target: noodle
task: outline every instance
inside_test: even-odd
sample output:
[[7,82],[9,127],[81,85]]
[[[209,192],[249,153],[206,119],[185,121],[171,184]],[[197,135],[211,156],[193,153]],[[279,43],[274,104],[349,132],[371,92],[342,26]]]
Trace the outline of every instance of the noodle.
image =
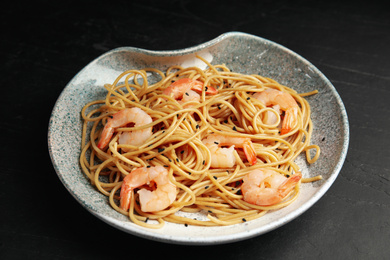
[[[170,67],[165,73],[156,69],[130,70],[124,72],[112,83],[104,86],[108,93],[104,100],[98,100],[86,104],[81,113],[83,119],[82,148],[80,159],[81,168],[91,182],[102,194],[106,195],[113,209],[127,216],[135,224],[150,228],[161,228],[166,221],[188,225],[214,226],[238,224],[261,217],[270,210],[277,210],[290,204],[298,197],[301,183],[320,180],[321,176],[302,179],[282,202],[269,206],[257,206],[244,201],[240,189],[243,177],[255,169],[271,169],[287,177],[301,170],[294,161],[303,151],[309,164],[314,163],[320,156],[320,147],[310,144],[313,127],[310,116],[311,112],[309,104],[303,97],[317,93],[317,91],[299,94],[295,91],[272,80],[258,75],[246,75],[233,72],[224,65],[212,65],[199,56],[209,67],[204,71],[196,67],[184,68],[177,66]],[[164,210],[153,212],[143,212],[140,207],[137,192],[132,191],[130,208],[127,212],[118,206],[122,181],[134,168],[163,165],[168,171],[169,180],[177,186],[177,196],[174,202]],[[249,137],[252,141],[257,157],[257,163],[251,166],[247,161],[245,155],[239,148],[233,152],[237,163],[231,168],[211,168],[211,153],[202,141],[210,132],[232,137]],[[281,135],[279,127],[282,117],[274,109],[267,107],[251,96],[270,88],[289,93],[295,100],[299,107],[297,125],[288,134]],[[109,117],[121,110],[134,107],[140,108],[152,118],[152,123],[140,126],[129,125],[117,128],[106,149],[99,149],[97,145],[102,129]],[[214,95],[206,95],[206,87],[200,92],[200,101],[190,101],[184,104],[170,96],[164,95],[163,90],[182,77],[204,82],[204,86],[211,86],[219,91]],[[152,135],[146,142],[139,146],[119,144],[118,139],[121,133],[149,128],[153,128]],[[190,214],[202,212],[207,219],[194,219]],[[277,119],[274,124],[266,124],[268,118],[272,113]],[[160,79],[154,83],[149,83],[148,73]],[[315,150],[315,156],[310,156],[310,150]]]

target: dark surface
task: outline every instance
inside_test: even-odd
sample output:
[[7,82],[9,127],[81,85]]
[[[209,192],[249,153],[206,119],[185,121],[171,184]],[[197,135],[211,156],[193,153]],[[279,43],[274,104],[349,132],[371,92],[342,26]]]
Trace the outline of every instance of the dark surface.
[[[145,1],[114,3],[110,1],[99,2],[63,1],[34,4],[27,2],[8,1],[0,10],[2,33],[0,53],[1,87],[0,198],[0,259],[112,259],[122,257],[133,259],[137,254],[149,259],[161,256],[183,259],[188,256],[221,259],[292,259],[300,258],[316,259],[390,259],[390,253],[390,132],[390,112],[388,102],[390,95],[390,15],[388,3],[376,4],[370,1],[360,3],[301,1],[206,1],[201,4],[196,1],[149,2]],[[239,31],[249,33],[277,42],[298,53],[318,67],[334,84],[345,104],[349,118],[351,139],[347,158],[338,178],[326,194],[307,212],[283,227],[258,237],[232,244],[213,246],[195,247],[172,245],[145,240],[120,231],[95,218],[73,199],[58,178],[52,166],[47,147],[47,127],[52,108],[61,91],[74,75],[92,60],[107,51],[120,46],[131,46],[155,50],[169,50],[189,47],[212,39],[227,31]]]

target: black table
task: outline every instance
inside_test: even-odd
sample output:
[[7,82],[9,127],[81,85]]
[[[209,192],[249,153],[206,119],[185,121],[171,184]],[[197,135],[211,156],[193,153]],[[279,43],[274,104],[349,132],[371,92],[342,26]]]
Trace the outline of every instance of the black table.
[[[386,1],[375,5],[373,1],[346,3],[339,1],[263,1],[209,1],[205,2],[195,1],[152,2],[148,1],[123,1],[116,3],[109,1],[50,1],[39,3],[10,1],[0,9],[2,32],[0,55],[1,116],[0,197],[0,259],[112,259],[122,257],[135,258],[137,253],[146,258],[165,256],[183,259],[188,256],[224,259],[284,259],[309,258],[328,259],[332,257],[339,259],[390,259],[390,131],[390,111],[388,103],[390,96],[390,13]],[[239,31],[253,34],[279,43],[300,54],[320,69],[335,86],[344,102],[349,117],[351,138],[348,155],[338,178],[328,192],[309,210],[288,224],[266,234],[240,242],[224,245],[196,247],[166,244],[142,239],[117,230],[97,219],[78,204],[63,186],[52,167],[47,148],[47,127],[52,108],[62,89],[76,73],[92,60],[107,51],[120,46],[131,46],[154,50],[169,50],[189,47],[212,39],[227,31]]]

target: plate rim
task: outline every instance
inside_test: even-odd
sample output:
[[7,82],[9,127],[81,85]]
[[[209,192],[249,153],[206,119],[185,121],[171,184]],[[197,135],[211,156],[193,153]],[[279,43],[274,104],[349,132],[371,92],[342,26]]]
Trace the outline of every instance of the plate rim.
[[[90,62],[77,73],[65,86],[58,97],[54,105],[50,116],[48,128],[48,149],[52,163],[57,175],[67,190],[85,209],[104,222],[118,229],[136,236],[157,241],[174,244],[199,245],[212,245],[229,243],[251,238],[269,232],[286,224],[305,212],[311,207],[327,192],[338,176],[345,161],[348,150],[350,138],[349,133],[349,123],[347,113],[343,102],[336,89],[327,77],[315,66],[307,60],[298,54],[282,45],[264,38],[247,33],[237,32],[227,32],[211,40],[191,47],[174,50],[151,50],[135,47],[119,47],[106,52],[96,58]],[[308,200],[296,210],[266,225],[269,228],[259,227],[246,232],[242,232],[225,236],[217,236],[188,239],[188,237],[173,237],[159,233],[150,233],[148,229],[142,228],[135,230],[130,230],[123,225],[116,219],[102,214],[91,208],[86,206],[82,200],[67,186],[58,166],[55,160],[52,148],[52,130],[55,110],[61,100],[65,94],[65,90],[69,88],[72,82],[89,67],[97,61],[115,52],[123,51],[141,53],[146,55],[160,57],[179,56],[197,52],[212,46],[230,37],[238,37],[251,38],[271,45],[293,56],[311,68],[318,76],[322,78],[331,91],[336,100],[341,112],[343,136],[340,157],[332,172],[326,180],[310,199]]]

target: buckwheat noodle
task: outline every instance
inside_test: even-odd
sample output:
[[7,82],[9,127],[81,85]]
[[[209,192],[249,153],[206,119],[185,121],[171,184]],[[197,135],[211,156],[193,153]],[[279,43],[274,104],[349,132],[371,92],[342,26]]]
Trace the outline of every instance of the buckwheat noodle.
[[[136,224],[150,228],[161,228],[165,221],[187,225],[216,226],[237,224],[259,218],[271,210],[277,210],[290,204],[298,197],[301,183],[320,180],[321,176],[301,180],[283,201],[271,206],[257,206],[244,201],[240,189],[243,177],[250,171],[260,168],[272,169],[287,177],[301,170],[294,161],[300,153],[305,153],[308,163],[314,163],[320,155],[320,148],[310,143],[313,130],[309,103],[303,97],[317,93],[316,91],[301,94],[271,79],[257,75],[246,75],[234,72],[224,65],[212,65],[201,57],[196,56],[209,66],[205,71],[195,67],[185,68],[173,65],[164,72],[153,68],[126,71],[119,75],[113,83],[104,86],[107,91],[105,99],[93,101],[85,105],[81,113],[83,119],[82,140],[82,151],[80,157],[80,163],[83,171],[97,190],[108,197],[109,202],[113,209],[127,216]],[[119,194],[123,178],[136,167],[163,165],[169,171],[169,180],[177,186],[177,198],[167,209],[157,212],[142,212],[138,200],[137,192],[133,193],[129,211],[124,211],[118,206]],[[203,138],[212,132],[235,137],[251,137],[258,159],[256,164],[252,166],[246,161],[244,153],[239,149],[235,150],[236,164],[233,168],[214,169],[210,167],[210,152],[202,142]],[[281,136],[278,126],[282,119],[276,112],[277,122],[271,126],[264,123],[272,108],[268,108],[251,96],[255,93],[269,88],[290,93],[299,105],[297,125],[288,133]],[[154,121],[150,124],[136,127],[132,126],[117,128],[107,148],[102,150],[97,147],[101,131],[110,116],[124,108],[138,107],[147,113]],[[179,78],[190,78],[204,82],[204,86],[211,86],[219,90],[217,95],[207,95],[204,88],[198,102],[189,102],[184,106],[172,97],[162,94],[163,90]],[[153,135],[140,147],[118,144],[119,133],[143,129],[153,126]],[[150,75],[160,78],[154,83],[150,83],[148,79]],[[197,219],[192,213],[201,212],[204,217]],[[309,154],[315,149],[314,158]],[[123,146],[128,152],[122,151]]]

